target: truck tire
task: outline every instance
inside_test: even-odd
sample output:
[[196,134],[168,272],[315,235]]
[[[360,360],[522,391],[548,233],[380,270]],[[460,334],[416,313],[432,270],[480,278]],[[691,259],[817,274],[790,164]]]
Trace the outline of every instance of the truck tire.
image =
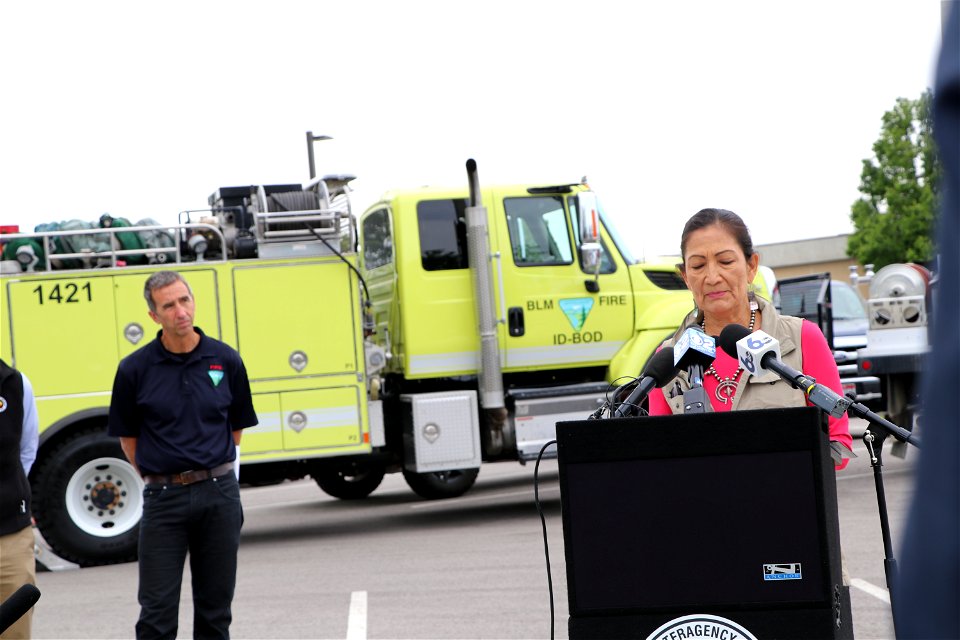
[[310,473],[319,487],[330,496],[345,500],[354,500],[366,498],[381,484],[385,474],[385,469],[382,465],[368,461],[353,461],[331,464],[318,464]]
[[440,499],[458,497],[467,492],[474,484],[479,472],[479,468],[426,473],[417,473],[404,469],[403,476],[409,487],[418,495],[426,499]]
[[132,561],[136,559],[142,503],[143,481],[127,461],[117,439],[108,437],[102,429],[92,429],[79,432],[62,442],[41,460],[34,474],[33,489],[33,509],[41,534],[58,556],[84,567]]

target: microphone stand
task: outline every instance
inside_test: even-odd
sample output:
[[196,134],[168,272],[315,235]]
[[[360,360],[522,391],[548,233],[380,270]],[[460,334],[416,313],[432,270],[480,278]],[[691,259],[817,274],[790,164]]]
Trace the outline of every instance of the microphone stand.
[[896,571],[896,563],[893,554],[888,515],[882,475],[881,451],[884,437],[891,435],[901,442],[921,448],[919,440],[910,432],[877,415],[861,403],[854,402],[816,384],[815,380],[791,369],[782,363],[769,351],[760,357],[762,367],[771,369],[795,388],[802,390],[811,403],[833,416],[840,417],[844,412],[867,420],[870,424],[881,428],[883,432],[876,435],[868,428],[865,432],[863,438],[869,452],[874,475],[884,548],[884,569],[891,602],[891,612],[893,608]]
[[894,619],[894,628],[896,628],[895,609],[893,605],[895,580],[897,571],[896,561],[893,555],[893,549],[882,472],[882,462],[881,458],[883,442],[888,434],[881,432],[876,435],[868,429],[864,432],[863,439],[870,455],[870,463],[874,473],[874,478],[878,504],[884,553],[884,572],[891,599],[891,614]]
[[894,588],[897,572],[896,561],[894,557],[882,470],[882,445],[887,436],[891,435],[899,441],[920,448],[920,442],[912,433],[882,418],[859,403],[852,403],[847,412],[867,420],[871,424],[880,428],[876,434],[869,428],[864,431],[863,440],[870,455],[870,463],[873,470],[884,551],[884,571],[891,602],[891,614],[894,619],[894,628],[896,628],[894,601]]
[[704,371],[702,365],[694,364],[688,368],[688,376],[690,387],[683,395],[684,409],[684,414],[690,414],[705,413],[707,404],[709,401],[703,386],[703,381]]

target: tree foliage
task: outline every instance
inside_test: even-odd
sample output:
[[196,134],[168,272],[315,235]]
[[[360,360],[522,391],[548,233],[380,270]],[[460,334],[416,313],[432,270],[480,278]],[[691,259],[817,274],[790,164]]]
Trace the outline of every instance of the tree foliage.
[[878,269],[889,263],[906,262],[927,263],[934,257],[933,230],[937,212],[941,171],[933,137],[931,109],[932,93],[928,89],[917,101],[898,97],[895,107],[883,115],[880,137],[873,145],[874,158],[864,159],[859,190],[862,195],[852,206],[851,217],[855,230],[848,240],[848,254],[863,264],[873,263]]

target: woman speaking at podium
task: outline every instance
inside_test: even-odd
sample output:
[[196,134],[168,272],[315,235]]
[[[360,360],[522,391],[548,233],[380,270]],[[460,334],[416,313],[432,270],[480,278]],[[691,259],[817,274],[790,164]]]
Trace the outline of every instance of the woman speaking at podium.
[[[660,348],[671,348],[688,327],[699,326],[707,335],[718,336],[727,324],[735,323],[753,330],[761,330],[779,341],[783,363],[814,378],[821,384],[842,395],[839,373],[830,348],[818,326],[803,319],[779,314],[773,304],[753,294],[749,287],[758,272],[759,256],[754,251],[748,228],[738,215],[728,210],[710,208],[701,210],[688,220],[682,232],[680,274],[693,295],[695,308],[674,335],[662,344]],[[703,385],[713,411],[724,411],[807,406],[807,400],[803,393],[781,380],[773,383],[762,382],[745,374],[737,359],[718,349],[716,359],[704,373]],[[687,372],[681,372],[661,389],[654,389],[649,396],[649,415],[665,415],[683,412],[683,393],[690,388]],[[849,431],[848,416],[829,418],[829,437],[851,450],[852,440]],[[847,462],[846,457],[836,468],[843,468]]]

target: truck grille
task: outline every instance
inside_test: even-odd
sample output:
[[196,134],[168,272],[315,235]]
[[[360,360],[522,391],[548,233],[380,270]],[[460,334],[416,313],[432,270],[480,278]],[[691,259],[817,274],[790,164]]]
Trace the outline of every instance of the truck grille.
[[674,272],[648,270],[644,270],[643,273],[653,284],[660,288],[668,290],[686,290],[687,288],[683,280],[680,275]]

